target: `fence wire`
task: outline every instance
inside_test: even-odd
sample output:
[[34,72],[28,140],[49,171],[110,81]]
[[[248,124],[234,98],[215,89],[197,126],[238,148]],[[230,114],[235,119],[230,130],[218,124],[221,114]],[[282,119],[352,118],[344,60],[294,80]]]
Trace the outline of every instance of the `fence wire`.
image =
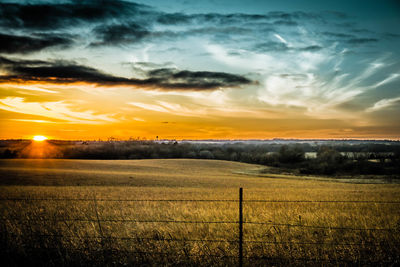
[[[400,204],[400,201],[386,201],[354,200],[266,200],[251,199],[247,200],[243,200],[242,203],[351,203],[382,204]],[[232,202],[236,203],[240,200],[228,199],[116,199],[96,198],[96,201],[101,202]],[[28,202],[33,201],[76,201],[93,202],[93,199],[87,198],[0,198],[0,201],[24,201]]]
[[[31,218],[9,217],[0,217],[1,222],[21,223],[72,222],[85,222],[98,224],[101,230],[101,223],[156,223],[179,224],[239,224],[239,221],[229,220],[216,221],[188,220],[145,220],[129,219],[101,218],[96,210],[96,218],[53,218],[37,217]],[[239,244],[238,240],[212,239],[197,239],[153,237],[112,236],[108,236],[100,232],[101,236],[74,236],[72,235],[31,233],[27,235],[31,237],[50,238],[62,238],[72,240],[89,240],[96,241],[102,244],[104,240],[136,241],[137,242],[147,241],[162,242],[172,242],[219,243]],[[209,203],[213,202],[220,203],[227,202],[238,203],[240,200],[230,199],[117,199],[97,198],[93,199],[87,198],[6,198],[0,198],[0,201],[28,202],[45,201],[68,202],[95,202],[95,206],[99,202],[158,202],[162,203],[171,202],[200,202]],[[244,239],[243,244],[258,244],[267,246],[286,245],[323,246],[345,246],[383,247],[387,246],[387,242],[306,242],[290,241],[248,240]],[[243,225],[264,225],[282,227],[291,227],[315,229],[343,230],[350,231],[399,231],[399,229],[389,228],[361,228],[337,226],[296,224],[256,221],[243,221]],[[336,200],[270,200],[250,199],[248,200],[243,200],[242,203],[298,203],[311,204],[320,203],[327,204],[331,203],[338,204],[342,203],[345,204],[380,204],[384,205],[388,204],[395,205],[400,204],[400,201]],[[242,257],[249,260],[272,260],[306,262],[348,263],[353,264],[356,262],[342,259],[298,258],[285,258],[247,255]],[[40,247],[33,247],[25,246],[24,249],[39,250],[61,250],[92,251],[94,248],[86,248]],[[124,252],[132,254],[155,255],[160,255],[171,256],[171,252],[145,251],[118,249],[119,252]],[[238,258],[238,256],[230,255],[207,254],[206,256],[224,258]],[[10,233],[7,234],[16,238],[21,235]],[[389,241],[393,245],[400,246],[399,242]],[[186,256],[200,257],[198,255],[192,254],[187,254]],[[363,264],[362,260],[355,263]],[[386,263],[393,263],[393,261],[389,261]],[[386,262],[380,262],[381,265]]]
[[[33,219],[29,218],[0,218],[0,221],[5,221],[20,222],[31,223],[54,222],[93,222],[126,223],[153,223],[192,224],[239,224],[239,221],[200,221],[178,220],[147,220],[125,219],[98,219],[76,218],[37,218]],[[243,224],[265,225],[274,226],[305,228],[321,229],[338,230],[361,231],[394,231],[399,230],[394,228],[358,228],[348,227],[326,226],[295,224],[276,223],[270,222],[265,222],[243,221]]]

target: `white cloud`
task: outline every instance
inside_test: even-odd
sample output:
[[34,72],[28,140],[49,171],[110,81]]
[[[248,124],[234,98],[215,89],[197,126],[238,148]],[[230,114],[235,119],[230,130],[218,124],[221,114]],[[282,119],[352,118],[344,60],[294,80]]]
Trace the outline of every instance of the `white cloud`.
[[18,89],[26,90],[31,91],[36,91],[41,92],[55,94],[53,93],[58,93],[57,91],[41,88],[34,86],[30,87],[18,87]]
[[102,114],[95,114],[95,112],[90,110],[82,111],[72,111],[72,104],[63,101],[49,102],[24,102],[24,98],[20,97],[7,97],[0,100],[0,109],[20,113],[32,115],[42,116],[55,119],[64,120],[71,123],[75,123],[96,124],[107,122],[112,122],[117,121],[108,115]]
[[[282,68],[282,61],[276,61],[271,55],[263,54],[247,51],[239,51],[242,56],[234,55],[228,52],[236,52],[233,49],[229,50],[220,45],[212,44],[206,45],[206,49],[212,56],[216,61],[232,67],[240,71],[250,72],[254,71],[270,69],[278,68]],[[274,63],[274,66],[271,65]]]
[[285,44],[289,44],[288,43],[283,37],[278,34],[274,34],[275,37],[280,41]]
[[152,104],[136,102],[129,102],[128,104],[138,107],[142,109],[147,110],[164,113],[181,116],[189,116],[202,117],[207,114],[207,109],[200,105],[194,105],[186,102],[186,106],[182,104],[175,103],[172,101],[156,101],[156,104]]
[[28,122],[43,123],[55,123],[57,122],[46,120],[41,120],[25,119],[11,119],[9,120],[15,121]]
[[[262,53],[238,50],[228,49],[220,45],[207,45],[207,50],[212,54],[214,59],[238,70],[246,69],[258,74],[260,83],[256,92],[258,100],[274,107],[283,106],[294,106],[304,108],[307,115],[322,118],[332,118],[345,115],[349,117],[353,115],[340,110],[337,106],[352,100],[364,92],[398,79],[399,74],[393,74],[379,82],[371,82],[371,76],[380,75],[384,69],[390,66],[387,56],[364,63],[364,68],[357,66],[354,70],[345,72],[344,66],[349,65],[348,50],[339,47],[335,44],[316,51],[289,50],[284,53],[278,52]],[[319,44],[315,38],[309,37],[307,31],[301,31],[302,38],[297,38],[298,42],[291,44],[295,47],[305,47]],[[273,35],[282,42],[288,42],[278,34]],[[247,87],[248,94],[254,94],[254,89]]]
[[372,112],[384,109],[391,106],[398,104],[400,104],[400,97],[395,97],[397,98],[383,99],[377,102],[371,107],[367,109],[366,108],[366,112]]
[[133,102],[128,102],[128,104],[142,109],[156,112],[165,113],[177,116],[194,117],[206,117],[210,118],[218,116],[223,117],[261,117],[265,116],[266,112],[265,110],[255,108],[246,106],[241,108],[240,102],[236,102],[228,96],[230,94],[225,91],[214,91],[212,92],[153,92],[154,96],[154,100],[146,100],[149,101],[153,101],[153,103]]
[[145,122],[147,120],[141,119],[143,118],[134,117],[133,120],[141,122]]
[[400,77],[400,74],[397,73],[393,73],[383,80],[379,82],[372,86],[374,87],[375,87],[375,88],[391,82],[395,80]]
[[153,111],[160,112],[168,113],[170,111],[164,107],[163,107],[159,105],[150,104],[135,102],[129,102],[128,104],[138,107],[142,109]]

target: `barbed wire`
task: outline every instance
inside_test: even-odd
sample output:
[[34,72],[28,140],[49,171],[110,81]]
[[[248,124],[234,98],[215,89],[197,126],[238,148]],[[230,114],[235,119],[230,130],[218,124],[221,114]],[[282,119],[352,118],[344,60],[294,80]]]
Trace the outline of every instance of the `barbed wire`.
[[307,228],[320,229],[341,230],[362,231],[394,231],[397,229],[393,228],[358,228],[348,227],[328,226],[307,225],[299,224],[287,224],[283,223],[263,222],[259,222],[245,221],[242,223],[249,224],[266,225],[277,226],[294,227]]
[[[362,228],[342,226],[318,225],[310,225],[299,223],[282,223],[267,221],[243,221],[241,222],[233,220],[210,221],[204,220],[189,220],[161,219],[157,220],[147,219],[146,220],[134,219],[103,218],[99,217],[95,218],[78,218],[64,217],[51,218],[37,217],[39,214],[26,214],[32,218],[16,217],[0,217],[0,221],[11,222],[22,222],[30,224],[35,223],[82,222],[99,223],[160,223],[183,224],[227,224],[229,225],[241,223],[251,225],[267,225],[273,227],[296,227],[310,229],[321,229],[355,231],[400,231],[397,227],[393,228]],[[48,242],[53,238],[57,238],[74,239],[84,241],[90,240],[97,242],[103,246],[107,240],[132,241],[141,242],[146,241],[153,242],[172,242],[219,243],[239,244],[239,240],[217,239],[194,239],[163,237],[140,237],[118,236],[108,236],[103,233],[99,236],[95,235],[91,236],[80,236],[57,234],[37,234],[32,232],[25,236],[48,238]],[[26,202],[43,201],[56,201],[117,202],[201,202],[207,203],[214,202],[227,202],[238,203],[240,200],[222,199],[120,199],[70,198],[0,198],[0,201],[22,201]],[[400,243],[395,240],[383,240],[380,242],[313,242],[257,240],[257,236],[254,240],[241,240],[246,244],[258,244],[261,246],[282,246],[286,245],[301,246],[341,246],[346,247],[350,246],[367,247],[383,247],[389,245],[394,245],[397,247]],[[307,204],[322,203],[387,204],[400,204],[400,201],[327,200],[266,200],[249,199],[242,202],[243,203],[302,203]],[[361,261],[350,261],[338,259],[333,260],[329,259],[309,258],[290,258],[269,257],[261,255],[248,255],[243,258],[258,260],[284,261],[323,262],[332,262],[336,263],[341,262],[353,264]],[[177,251],[168,252],[127,250],[122,248],[117,250],[121,252],[125,252],[133,254],[156,255],[163,255],[167,256],[176,255],[180,255],[199,258],[199,254],[187,254]],[[87,251],[96,251],[95,247],[82,248],[60,247],[31,248],[50,250],[48,249]],[[238,256],[213,254],[203,253],[200,256],[238,258]],[[15,237],[24,237],[24,235],[20,234],[5,233]],[[110,248],[102,247],[104,251]]]
[[193,224],[237,224],[237,221],[191,221],[185,220],[187,221],[179,220],[147,220],[125,219],[102,219],[96,220],[98,219],[75,218],[37,218],[33,219],[27,218],[26,219],[22,218],[1,218],[0,221],[5,221],[10,220],[10,221],[33,222],[67,222],[71,221],[86,222],[110,222],[133,223],[170,223]]
[[[35,219],[27,218],[14,218],[12,217],[8,218],[2,217],[0,221],[27,222],[99,222],[122,223],[166,223],[189,224],[238,224],[240,221],[201,221],[179,220],[148,220],[126,219],[110,219],[70,218],[33,218]],[[266,225],[273,226],[294,227],[305,228],[320,229],[339,230],[362,231],[395,231],[399,229],[393,228],[357,228],[351,227],[329,226],[308,225],[300,224],[275,223],[273,222],[265,222],[243,221],[243,224]]]
[[[376,200],[378,201],[368,200],[264,200],[251,199],[247,200],[243,200],[242,203],[349,203],[384,204],[400,204],[400,201],[384,201]],[[108,199],[100,198],[95,201],[102,202],[239,202],[239,200],[229,199]],[[89,198],[0,198],[0,201],[57,201],[80,201],[91,202],[94,200]]]

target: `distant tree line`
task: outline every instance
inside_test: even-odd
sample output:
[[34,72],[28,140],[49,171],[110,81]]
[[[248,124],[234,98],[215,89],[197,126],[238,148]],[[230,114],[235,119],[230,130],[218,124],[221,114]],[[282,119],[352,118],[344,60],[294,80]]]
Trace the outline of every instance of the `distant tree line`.
[[[286,169],[301,174],[345,175],[372,174],[400,175],[400,143],[390,145],[380,144],[365,144],[351,145],[347,144],[321,145],[306,143],[284,144],[271,144],[224,143],[220,144],[204,143],[179,143],[175,141],[167,142],[143,141],[84,141],[80,142],[74,141],[47,141],[41,148],[30,141],[0,141],[0,158],[30,158],[35,157],[73,159],[158,159],[179,158],[212,159],[245,162],[271,166],[282,169]],[[314,157],[305,157],[310,152],[314,152]],[[40,154],[35,153],[35,149],[41,149]]]
[[315,158],[305,158],[300,146],[282,146],[278,152],[270,156],[271,161],[266,164],[282,168],[293,169],[299,174],[335,175],[400,175],[400,154],[397,147],[392,153],[388,153],[388,149],[383,152],[375,152],[365,151],[365,153],[356,153],[349,156],[345,153],[340,153],[336,147],[328,146],[321,146],[317,147],[317,153]]

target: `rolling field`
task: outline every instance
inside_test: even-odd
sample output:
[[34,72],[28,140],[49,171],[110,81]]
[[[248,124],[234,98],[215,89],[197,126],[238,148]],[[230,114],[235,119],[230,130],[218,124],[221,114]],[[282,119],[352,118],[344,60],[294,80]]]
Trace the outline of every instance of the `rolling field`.
[[268,174],[263,166],[224,161],[179,159],[159,160],[25,160],[0,160],[0,209],[2,214],[0,228],[1,252],[2,261],[10,265],[78,265],[109,265],[188,266],[227,266],[238,264],[238,187],[244,187],[244,265],[374,265],[394,265],[400,262],[400,184],[362,184],[335,182],[327,179],[315,179],[286,175]]

